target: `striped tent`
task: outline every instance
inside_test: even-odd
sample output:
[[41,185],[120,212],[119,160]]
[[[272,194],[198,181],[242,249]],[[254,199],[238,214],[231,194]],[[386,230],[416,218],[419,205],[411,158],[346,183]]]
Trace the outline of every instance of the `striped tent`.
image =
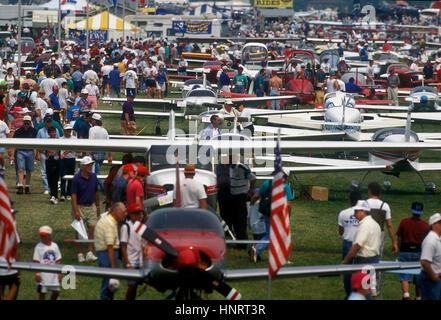
[[[101,13],[91,17],[90,16],[88,20],[89,30],[109,30],[121,32],[123,31],[123,19],[120,18],[110,13],[109,15],[107,11],[100,12]],[[87,19],[78,22],[74,24],[67,27],[69,29],[83,30],[87,30]],[[131,23],[125,22],[124,25],[124,31],[140,32],[142,30]]]

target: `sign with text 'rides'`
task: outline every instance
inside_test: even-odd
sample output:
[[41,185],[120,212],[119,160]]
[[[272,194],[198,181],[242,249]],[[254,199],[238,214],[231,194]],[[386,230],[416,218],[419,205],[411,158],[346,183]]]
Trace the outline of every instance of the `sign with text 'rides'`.
[[255,3],[255,7],[268,8],[292,8],[293,4],[293,0],[255,0],[254,3]]

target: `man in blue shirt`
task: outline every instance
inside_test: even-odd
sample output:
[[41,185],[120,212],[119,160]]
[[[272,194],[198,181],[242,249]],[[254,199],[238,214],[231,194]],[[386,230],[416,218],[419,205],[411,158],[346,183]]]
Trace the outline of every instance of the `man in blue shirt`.
[[71,121],[75,121],[74,122],[81,118],[81,110],[80,106],[74,104],[73,100],[70,98],[66,99],[66,100],[68,108],[67,110],[66,117],[67,123],[70,123]]
[[369,44],[365,43],[363,48],[360,51],[360,57],[361,61],[368,61],[368,53],[367,48],[368,50],[368,45]]
[[259,97],[263,97],[264,95],[264,80],[263,76],[265,75],[265,69],[261,69],[259,73],[256,77],[255,82],[255,91],[257,96]]
[[75,70],[71,76],[74,87],[74,93],[76,94],[80,93],[83,85],[82,79],[83,75],[80,70],[82,68],[79,66],[77,66],[76,65]]
[[345,84],[347,94],[348,93],[358,93],[362,91],[363,89],[361,87],[354,83],[354,79],[352,76],[349,80],[349,82]]
[[114,68],[109,74],[110,93],[110,97],[114,97],[116,92],[119,99],[121,96],[120,91],[121,79],[122,75],[120,71],[118,69],[118,65],[119,64],[115,63]]
[[[259,189],[252,197],[250,201],[250,205],[254,205],[255,202],[259,200],[262,202],[269,196],[271,202],[272,186],[273,180],[266,180]],[[288,209],[288,214],[290,215],[292,205],[292,201],[294,198],[293,193],[290,187],[286,182],[290,172],[283,168],[284,174],[284,186]],[[268,244],[258,244],[250,248],[250,257],[252,261],[256,263],[260,259],[260,255],[264,250],[268,248]],[[269,240],[270,234],[270,228],[271,224],[270,213],[261,212],[264,218],[266,229],[265,228],[266,234],[261,240]],[[274,175],[274,172],[271,174]]]
[[58,95],[59,90],[58,86],[54,86],[53,89],[53,91],[46,100],[48,107],[52,108],[54,112],[53,117],[55,121],[61,122],[60,116],[61,110],[61,109],[58,97],[57,95]]

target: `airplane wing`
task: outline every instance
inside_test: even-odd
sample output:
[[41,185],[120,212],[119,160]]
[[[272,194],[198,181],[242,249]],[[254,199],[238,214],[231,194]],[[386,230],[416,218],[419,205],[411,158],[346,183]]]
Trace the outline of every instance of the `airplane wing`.
[[[284,96],[280,95],[282,96],[276,96],[256,97],[232,98],[233,103],[238,104],[243,104],[244,106],[253,105],[259,105],[266,104],[266,102],[270,101],[285,100],[289,100],[294,99],[298,96],[294,95],[288,95]],[[225,99],[221,98],[217,98],[219,103],[224,103]]]
[[[163,109],[175,107],[180,100],[176,99],[149,99],[135,98],[133,102],[136,106],[148,107],[153,108],[161,108]],[[118,102],[123,103],[127,101],[127,99],[125,98],[118,98],[102,97],[104,98],[99,99],[104,102]]]
[[[311,157],[291,156],[287,156],[281,155],[282,162],[297,163],[315,165],[329,166],[348,167],[360,165],[364,166],[368,166],[370,164],[368,161],[354,160],[346,160],[336,159]],[[275,161],[275,155],[268,155],[264,156],[256,156],[255,159],[265,161]]]
[[[139,280],[143,279],[147,276],[148,272],[147,270],[133,270],[114,268],[106,268],[86,266],[57,264],[53,265],[29,262],[13,262],[10,269],[37,272],[60,273],[68,273],[73,272],[77,275],[96,277],[115,278],[129,280]],[[7,262],[0,261],[0,268],[9,268]]]
[[[170,112],[150,112],[136,111],[134,112],[135,116],[144,116],[163,117],[168,117],[170,116]],[[107,114],[112,114],[121,115],[122,113],[122,111],[116,110],[93,110],[94,113]],[[175,117],[184,117],[184,113],[175,113]]]
[[[441,123],[441,112],[420,112],[416,113],[411,113],[411,118],[413,121],[420,122]],[[378,116],[381,117],[396,119],[407,119],[407,113],[379,113]]]
[[[378,271],[420,269],[421,266],[419,261],[415,262],[381,262],[377,264],[370,264],[371,268],[365,269],[367,265],[363,264],[333,265],[311,266],[283,267],[277,272],[277,279],[284,278],[322,276],[331,276],[352,273],[362,270],[373,270]],[[247,269],[229,270],[225,272],[225,280],[230,281],[239,281],[260,280],[268,278],[268,268],[257,268],[253,269]]]
[[414,162],[410,162],[411,166],[417,171],[419,172],[424,171],[437,171],[441,170],[441,163],[426,163]]
[[408,111],[409,108],[408,107],[400,106],[382,105],[364,105],[358,104],[354,107],[357,109],[370,110],[381,110],[400,111]]
[[290,128],[281,128],[273,126],[262,126],[254,125],[255,132],[266,134],[261,136],[256,135],[251,138],[257,140],[262,139],[266,139],[277,138],[278,131],[280,128],[281,139],[288,139],[292,140],[297,139],[316,139],[314,138],[323,139],[334,139],[346,137],[346,133],[342,131],[340,132],[325,132],[313,130],[298,129]]
[[306,112],[317,113],[319,113],[324,111],[321,109],[308,109],[288,110],[276,110],[264,109],[250,108],[246,108],[247,111],[253,116],[275,115],[291,114],[304,113]]
[[[382,170],[386,170],[386,165],[356,165],[354,166],[314,166],[284,167],[284,169],[289,170],[290,173],[303,173],[301,174],[310,173],[318,173],[341,172],[364,171]],[[250,168],[251,171],[257,175],[258,178],[261,175],[266,175],[271,174],[274,170],[274,168],[268,167],[256,167],[254,168]]]

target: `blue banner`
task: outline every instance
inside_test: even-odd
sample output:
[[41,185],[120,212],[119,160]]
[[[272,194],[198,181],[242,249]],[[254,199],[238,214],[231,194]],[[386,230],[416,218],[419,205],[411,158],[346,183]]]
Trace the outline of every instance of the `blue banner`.
[[[106,41],[107,39],[107,31],[105,30],[90,30],[89,33],[89,41]],[[75,39],[82,42],[86,42],[86,30],[69,29],[68,36],[69,38],[74,39]]]
[[172,32],[176,33],[191,34],[211,34],[212,24],[211,22],[203,22],[177,21],[173,21],[172,24]]

